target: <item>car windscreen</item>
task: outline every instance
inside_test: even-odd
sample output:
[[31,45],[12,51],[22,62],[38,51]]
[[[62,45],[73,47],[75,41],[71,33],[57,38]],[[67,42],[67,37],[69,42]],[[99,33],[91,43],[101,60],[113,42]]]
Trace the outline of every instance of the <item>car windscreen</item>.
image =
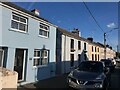
[[105,66],[108,66],[112,64],[113,63],[109,60],[100,60],[103,61],[105,64]]
[[78,70],[83,71],[96,72],[103,72],[103,64],[100,62],[81,62],[81,63],[78,68]]

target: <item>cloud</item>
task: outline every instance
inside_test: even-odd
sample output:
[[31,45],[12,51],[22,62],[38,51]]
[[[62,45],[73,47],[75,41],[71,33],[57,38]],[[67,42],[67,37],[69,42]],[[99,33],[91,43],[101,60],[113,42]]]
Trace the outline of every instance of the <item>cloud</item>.
[[109,28],[115,28],[116,26],[114,22],[110,23],[106,26]]
[[61,23],[60,19],[59,21],[58,19],[57,23]]

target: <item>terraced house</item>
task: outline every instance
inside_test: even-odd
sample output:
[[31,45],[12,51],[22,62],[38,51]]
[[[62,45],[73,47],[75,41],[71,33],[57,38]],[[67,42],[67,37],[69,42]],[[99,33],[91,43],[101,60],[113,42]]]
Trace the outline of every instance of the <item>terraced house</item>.
[[88,51],[89,55],[88,53],[89,60],[98,61],[102,60],[101,59],[100,55],[101,49],[100,50],[101,46],[99,44],[93,41],[93,38],[86,38],[90,41],[87,42],[89,43],[88,46]]
[[56,70],[57,70],[57,74],[66,73],[70,71],[73,67],[78,66],[81,61],[85,60],[89,60],[88,57],[88,40],[84,38],[82,38],[78,29],[75,29],[71,32],[69,32],[63,29],[59,28],[57,30],[57,35],[56,39],[57,37],[56,41],[57,39],[56,44],[57,42],[56,47],[56,54],[57,62],[56,60],[57,65]]
[[[56,75],[60,75],[61,74],[70,72],[74,67],[78,66],[81,61],[88,60],[94,60],[99,61],[99,60],[104,58],[104,45],[99,43],[93,42],[93,38],[88,38],[88,39],[81,37],[81,33],[78,29],[74,29],[72,32],[68,32],[68,31],[61,28],[40,17],[39,12],[39,11],[35,9],[31,11],[28,11],[24,9],[9,2],[0,2],[0,22],[1,20],[0,29],[0,67],[2,67],[18,72],[18,84],[24,84],[48,78],[53,77]],[[107,58],[111,58],[115,57],[115,51],[109,48],[105,50],[107,50]]]
[[2,17],[1,19],[2,23],[0,27],[2,27],[0,30],[2,37],[1,36],[2,39],[0,44],[1,50],[0,48],[1,59],[0,66],[4,67],[8,69],[13,70],[18,72],[18,82],[22,84],[29,82],[34,82],[34,81],[43,79],[55,76],[55,63],[56,35],[56,26],[50,23],[46,20],[42,18],[39,17],[39,13],[38,10],[33,10],[32,12],[28,11],[9,2],[0,2],[0,7],[1,11],[0,14]]

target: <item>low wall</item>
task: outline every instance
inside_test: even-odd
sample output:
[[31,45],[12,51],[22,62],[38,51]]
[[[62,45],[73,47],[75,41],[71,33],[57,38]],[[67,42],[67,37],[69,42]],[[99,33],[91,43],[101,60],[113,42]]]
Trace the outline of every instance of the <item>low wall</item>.
[[17,86],[18,74],[17,72],[8,70],[9,69],[1,68],[0,66],[0,90],[3,88],[3,89],[6,88],[13,88],[17,90]]

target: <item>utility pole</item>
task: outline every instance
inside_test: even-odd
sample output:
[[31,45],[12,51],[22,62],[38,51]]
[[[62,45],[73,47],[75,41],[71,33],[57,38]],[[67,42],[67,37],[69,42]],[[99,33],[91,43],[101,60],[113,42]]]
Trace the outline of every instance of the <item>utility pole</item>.
[[106,59],[106,33],[104,33],[104,59]]

